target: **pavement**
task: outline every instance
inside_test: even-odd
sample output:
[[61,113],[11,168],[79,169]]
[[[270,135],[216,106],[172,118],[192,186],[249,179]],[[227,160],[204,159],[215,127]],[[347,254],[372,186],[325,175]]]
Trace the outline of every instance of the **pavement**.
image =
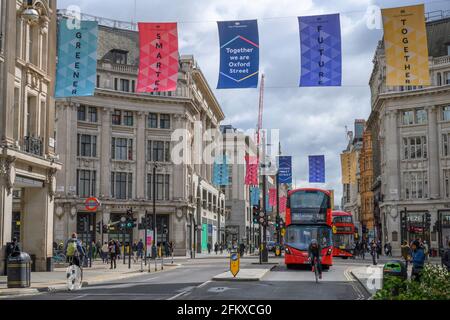
[[[126,279],[140,275],[144,272],[148,274],[150,266],[150,273],[158,273],[171,270],[180,266],[174,261],[173,266],[170,260],[165,259],[163,269],[161,265],[161,260],[157,261],[156,268],[154,260],[146,266],[142,264],[143,270],[141,270],[141,263],[131,263],[131,269],[128,268],[128,259],[124,265],[123,260],[117,261],[117,269],[110,269],[110,264],[105,264],[100,261],[94,261],[91,268],[83,268],[83,287],[110,281]],[[55,268],[53,272],[31,272],[31,288],[20,288],[16,289],[7,287],[7,276],[0,276],[0,297],[9,296],[14,296],[31,295],[43,292],[50,292],[67,291],[66,278],[66,266]]]

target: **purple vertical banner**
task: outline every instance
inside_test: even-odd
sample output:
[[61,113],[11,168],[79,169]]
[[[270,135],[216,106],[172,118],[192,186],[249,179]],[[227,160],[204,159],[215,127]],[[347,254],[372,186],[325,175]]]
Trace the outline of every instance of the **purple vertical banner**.
[[323,15],[299,17],[300,36],[301,48],[301,72],[300,87],[333,86],[341,86],[342,82],[342,58],[341,37],[340,18],[339,14]]

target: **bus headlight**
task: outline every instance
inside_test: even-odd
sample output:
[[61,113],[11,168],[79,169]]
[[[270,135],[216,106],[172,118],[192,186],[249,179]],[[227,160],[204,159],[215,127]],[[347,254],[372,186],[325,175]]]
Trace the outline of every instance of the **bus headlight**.
[[327,252],[327,255],[331,255],[332,253],[332,248],[329,248]]
[[288,247],[285,248],[285,253],[287,254],[291,254],[291,253]]

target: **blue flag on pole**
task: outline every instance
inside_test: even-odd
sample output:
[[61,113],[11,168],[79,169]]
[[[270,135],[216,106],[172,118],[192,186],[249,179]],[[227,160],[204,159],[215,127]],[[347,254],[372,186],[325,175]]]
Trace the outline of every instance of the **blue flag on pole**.
[[323,15],[299,17],[300,38],[301,46],[301,72],[300,87],[329,86],[341,86],[342,78],[342,58],[340,18],[339,14]]
[[60,19],[58,26],[58,61],[56,75],[56,86],[55,97],[60,98],[80,96],[93,96],[95,91],[97,76],[97,50],[98,28],[98,23],[94,21],[81,21],[80,28],[76,28],[73,24],[68,23],[69,19]]
[[325,183],[325,156],[321,155],[319,156],[309,156],[309,182],[312,183]]
[[273,207],[271,206],[270,205],[269,198],[269,194],[267,194],[266,197],[266,210],[267,212],[271,212],[273,211]]
[[218,186],[228,186],[229,184],[228,163],[228,157],[226,156],[217,156],[215,160],[213,170],[214,168],[213,179],[213,184],[217,185]]
[[290,156],[280,156],[279,159],[279,183],[287,184],[291,184],[292,182],[292,157]]
[[257,20],[245,20],[243,21],[232,21],[218,22],[219,35],[220,41],[220,71],[218,85],[217,89],[253,88],[257,88],[259,76],[259,38]]
[[250,189],[251,197],[251,205],[254,206],[259,206],[260,204],[260,191],[259,187],[253,187]]

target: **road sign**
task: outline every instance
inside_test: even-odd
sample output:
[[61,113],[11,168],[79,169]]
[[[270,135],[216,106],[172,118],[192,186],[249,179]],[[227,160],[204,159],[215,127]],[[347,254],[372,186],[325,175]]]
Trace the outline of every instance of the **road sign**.
[[283,236],[284,237],[286,233],[286,229],[284,227],[281,231],[281,236]]
[[86,210],[91,211],[91,212],[95,211],[99,208],[101,204],[99,200],[97,198],[93,197],[89,198],[85,201],[85,206]]
[[240,257],[238,253],[234,252],[232,252],[230,256],[230,272],[234,275],[232,276],[236,277],[240,270]]

